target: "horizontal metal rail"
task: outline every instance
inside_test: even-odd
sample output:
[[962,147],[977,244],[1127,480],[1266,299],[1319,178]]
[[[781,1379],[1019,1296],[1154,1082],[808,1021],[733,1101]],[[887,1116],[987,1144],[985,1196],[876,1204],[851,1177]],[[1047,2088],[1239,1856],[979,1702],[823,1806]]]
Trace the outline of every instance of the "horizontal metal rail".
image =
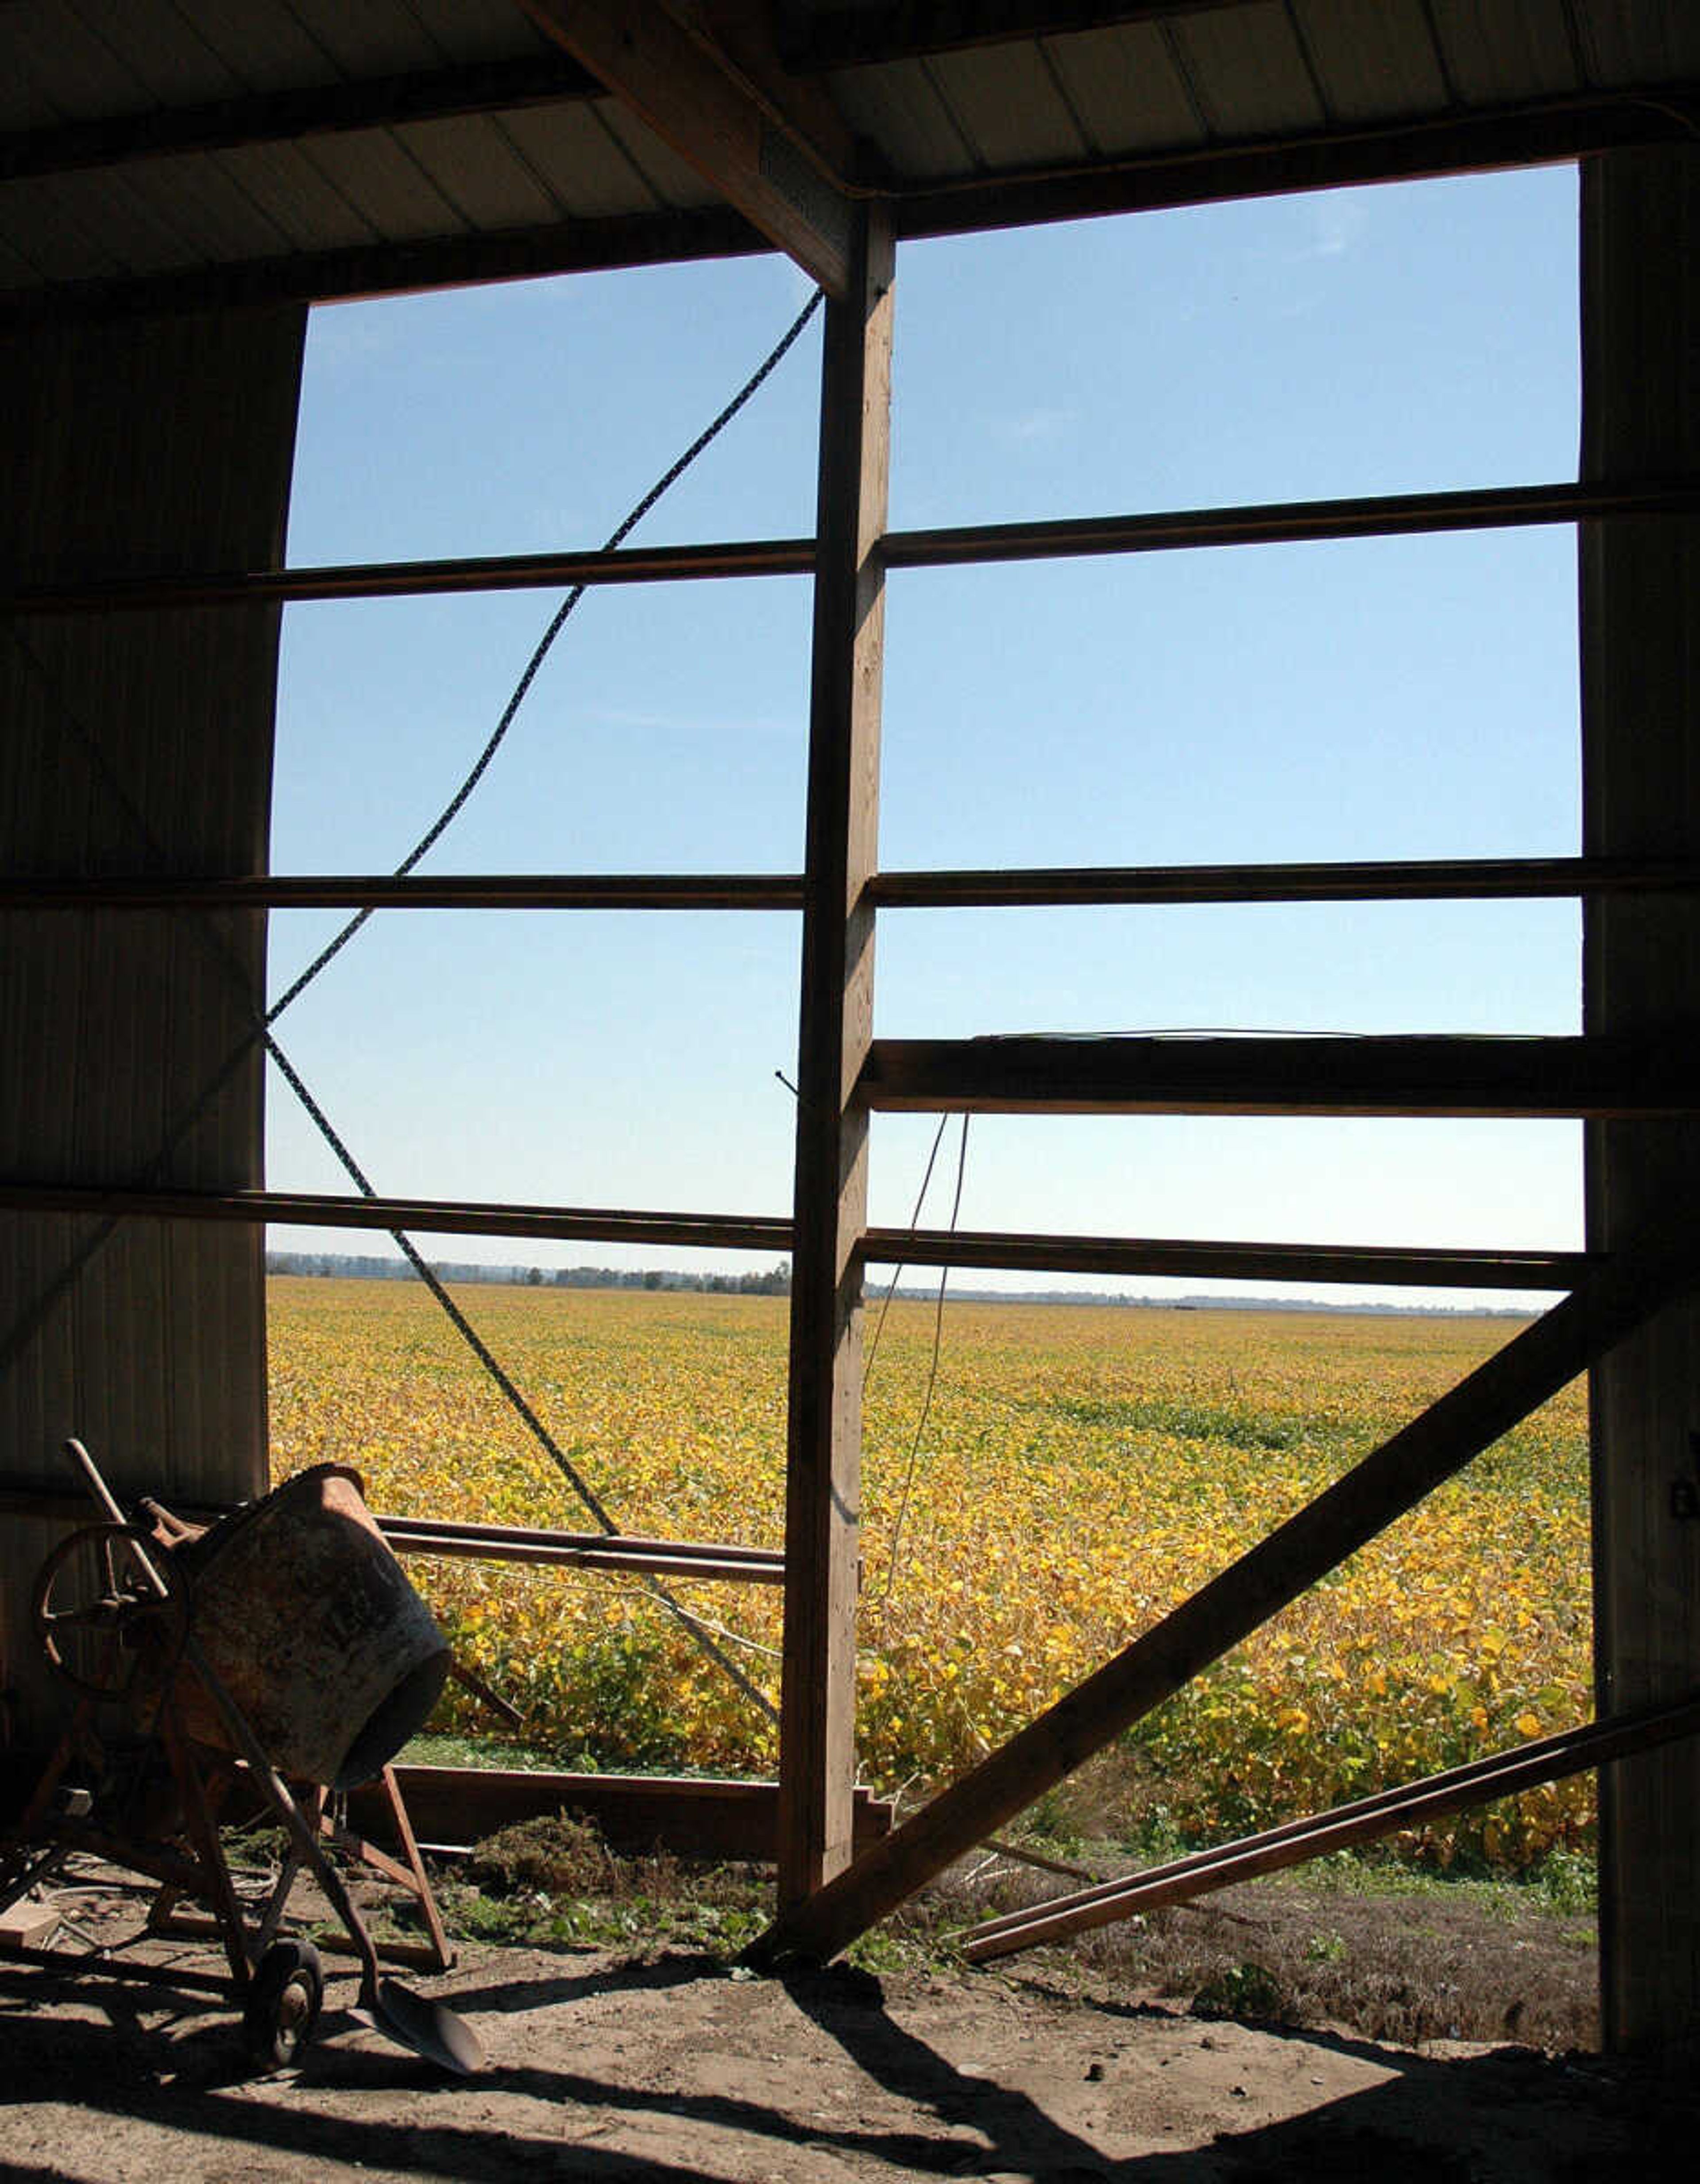
[[[872,877],[867,898],[878,909],[1551,899],[1700,889],[1700,859],[1679,856],[1602,858],[1573,857],[886,872]],[[428,909],[799,911],[807,884],[800,873],[413,875],[46,876],[0,878],[0,911],[66,909]]]
[[473,1523],[419,1519],[385,1515],[376,1520],[395,1553],[454,1558],[482,1559],[522,1565],[560,1566],[690,1580],[780,1585],[784,1582],[783,1555],[776,1551],[599,1534],[578,1534]]
[[[1405,1285],[1560,1290],[1574,1286],[1593,1262],[1581,1253],[1077,1236],[1006,1232],[921,1231],[877,1227],[867,1230],[858,1249],[864,1263],[1060,1273]],[[786,1251],[792,1247],[789,1220],[753,1217],[652,1213],[254,1191],[220,1194],[0,1181],[0,1208],[25,1212],[183,1219],[445,1234]]]
[[788,1218],[517,1206],[496,1202],[452,1201],[255,1191],[222,1193],[0,1181],[0,1206],[22,1212],[199,1220],[516,1238],[530,1240],[579,1240],[769,1252],[790,1249],[791,1225]]
[[[781,1550],[621,1534],[574,1533],[544,1528],[517,1528],[474,1521],[431,1519],[374,1513],[373,1521],[396,1552],[529,1563],[550,1563],[659,1575],[772,1585],[783,1582],[783,1557]],[[9,1514],[76,1522],[86,1515],[86,1500],[71,1494],[56,1479],[0,1474],[0,1510]],[[210,1525],[229,1513],[233,1505],[176,1504],[171,1513],[192,1525]]]
[[1700,859],[1682,856],[1605,858],[1575,857],[1274,863],[1194,866],[881,872],[871,881],[867,893],[877,909],[1129,905],[1170,905],[1455,900],[1549,899],[1629,893],[1692,890],[1700,886]]
[[1109,1037],[1024,1036],[964,1040],[874,1040],[861,1075],[861,1095],[873,1112],[939,1112],[1572,1117],[1620,1117],[1692,1114],[1697,1103],[1692,1039],[1435,1036]]
[[1618,483],[1577,482],[1261,504],[1101,517],[946,527],[887,533],[882,547],[888,570],[957,566],[1070,557],[1400,536],[1567,523],[1610,517],[1691,514],[1700,508],[1700,481],[1680,478]]
[[1032,1234],[874,1228],[867,1231],[860,1250],[864,1262],[908,1267],[1239,1280],[1558,1290],[1572,1289],[1595,1262],[1583,1253],[1413,1248]]
[[322,600],[438,596],[526,589],[813,573],[814,540],[800,538],[484,556],[280,569],[65,577],[14,587],[0,599],[0,610],[27,616],[287,604]]
[[798,911],[804,905],[805,881],[799,874],[742,874],[299,875],[83,877],[54,876],[0,880],[0,911],[120,909],[186,911],[394,908],[425,909]]
[[[1674,478],[1616,483],[1579,482],[907,531],[887,532],[879,549],[889,571],[1204,548],[1345,539],[1566,523],[1613,517],[1692,514],[1700,508],[1700,481]],[[811,538],[280,569],[63,577],[15,586],[0,598],[0,610],[36,616],[467,593],[543,588],[813,574],[816,545]]]

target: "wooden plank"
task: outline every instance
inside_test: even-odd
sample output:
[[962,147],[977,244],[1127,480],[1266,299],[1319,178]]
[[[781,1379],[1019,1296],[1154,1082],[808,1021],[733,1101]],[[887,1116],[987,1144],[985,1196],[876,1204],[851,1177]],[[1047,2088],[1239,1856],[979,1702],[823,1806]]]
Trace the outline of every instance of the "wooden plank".
[[315,567],[74,576],[15,586],[0,595],[0,609],[34,616],[115,613],[349,599],[444,596],[517,589],[812,573],[814,541],[793,539],[488,556]]
[[867,210],[858,215],[854,300],[828,306],[823,360],[817,510],[819,549],[813,634],[789,1371],[785,1645],[782,1684],[780,1902],[804,1897],[849,1861],[855,1762],[855,1613],[858,1568],[861,1275],[857,1251],[867,1215],[867,1116],[856,1090],[872,1030],[875,918],[865,890],[876,863],[883,583],[878,547],[886,514],[894,254],[884,218]]
[[1700,482],[1680,475],[1425,493],[893,532],[885,539],[886,563],[890,569],[990,565],[1012,561],[1412,535],[1576,522],[1621,515],[1684,515],[1700,510]]
[[1558,1290],[1574,1287],[1592,1263],[1585,1254],[1205,1241],[870,1228],[865,1236],[861,1255],[866,1264],[1230,1280],[1290,1281]]
[[[779,1789],[774,1781],[663,1778],[537,1771],[438,1768],[404,1764],[394,1768],[396,1780],[417,1837],[427,1846],[470,1847],[511,1825],[566,1812],[589,1818],[618,1852],[644,1853],[660,1849],[683,1857],[772,1862],[776,1856]],[[379,1782],[351,1793],[350,1821],[369,1836],[389,1839],[387,1802]],[[859,1847],[877,1841],[890,1830],[893,1808],[864,1791],[856,1792],[852,1822]]]
[[1300,1511],[805,1902],[786,1909],[750,1953],[753,1961],[771,1964],[791,1955],[828,1958],[1176,1691],[1375,1535],[1663,1306],[1700,1285],[1700,1244],[1686,1240],[1612,1262],[1588,1284],[1526,1329]]
[[1575,1728],[1312,1816],[981,1923],[956,1937],[970,1961],[984,1961],[1126,1919],[1140,1912],[1179,1902],[1552,1782],[1695,1734],[1700,1728],[1700,1696],[1678,1704],[1653,1708]]
[[[1583,841],[1591,855],[1681,855],[1700,850],[1700,521],[1611,523],[1585,532],[1580,541]],[[1674,1306],[1597,1372],[1591,1387],[1597,1703],[1601,1711],[1672,1697],[1700,1675],[1700,1306]],[[1700,165],[1692,150],[1610,159],[1584,170],[1582,183],[1583,460],[1590,476],[1620,461],[1700,463],[1694,359],[1700,343]],[[1602,2021],[1608,2044],[1630,2050],[1700,2036],[1700,1752],[1678,1746],[1617,1768],[1601,1786]],[[1594,1035],[1674,1034],[1691,1040],[1700,1009],[1700,906],[1687,898],[1591,903],[1584,916],[1584,1026]],[[1614,1249],[1660,1208],[1694,1205],[1700,1189],[1700,1124],[1617,1119],[1596,1124],[1586,1136],[1586,1236],[1594,1248]]]
[[319,1226],[360,1230],[506,1237],[528,1241],[582,1240],[772,1252],[791,1248],[792,1223],[777,1217],[514,1206],[489,1202],[374,1198],[325,1194],[129,1190],[0,1179],[0,1207],[41,1212],[287,1226]]
[[1491,1117],[1664,1116],[1694,1112],[1697,1097],[1692,1039],[1678,1033],[1641,1039],[1544,1037],[1498,1039],[1472,1036],[1260,1037],[1010,1037],[965,1040],[875,1040],[870,1046],[861,1089],[871,1112],[1040,1113],[1186,1113]]
[[850,297],[852,280],[852,206],[844,192],[851,147],[842,123],[828,141],[817,97],[807,121],[777,101],[772,88],[761,98],[703,31],[690,31],[656,0],[521,0],[521,4],[543,31],[588,69],[709,181],[719,194],[787,254],[835,300]]
[[1589,857],[1246,864],[1212,866],[880,872],[870,886],[878,909],[1227,903],[1230,904],[1568,898],[1621,893],[1690,891],[1700,887],[1700,857]]
[[254,875],[223,878],[136,877],[0,878],[0,911],[53,909],[287,909],[316,908],[688,910],[693,911],[797,911],[803,905],[801,875],[772,874]]

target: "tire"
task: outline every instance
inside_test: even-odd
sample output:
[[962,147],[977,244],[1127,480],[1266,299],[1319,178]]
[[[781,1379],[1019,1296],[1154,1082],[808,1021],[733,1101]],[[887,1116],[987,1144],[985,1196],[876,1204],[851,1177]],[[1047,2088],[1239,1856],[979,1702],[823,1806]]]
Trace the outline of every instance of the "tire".
[[245,2004],[243,2023],[245,2040],[250,2054],[265,2068],[283,2068],[294,2063],[309,2043],[319,2016],[323,1997],[323,1970],[318,1951],[309,1943],[294,1939],[277,1942],[266,1951],[254,1973]]

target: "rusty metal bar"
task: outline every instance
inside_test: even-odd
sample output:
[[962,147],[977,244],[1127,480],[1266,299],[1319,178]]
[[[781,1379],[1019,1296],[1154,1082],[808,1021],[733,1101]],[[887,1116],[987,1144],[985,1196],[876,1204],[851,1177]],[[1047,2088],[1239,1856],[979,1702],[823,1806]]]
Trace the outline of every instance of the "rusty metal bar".
[[1176,1903],[1574,1774],[1693,1733],[1700,1727],[1700,1693],[1679,1702],[1639,1709],[1559,1733],[1325,1812],[978,1924],[956,1936],[971,1961],[983,1961],[1125,1919],[1140,1911]]

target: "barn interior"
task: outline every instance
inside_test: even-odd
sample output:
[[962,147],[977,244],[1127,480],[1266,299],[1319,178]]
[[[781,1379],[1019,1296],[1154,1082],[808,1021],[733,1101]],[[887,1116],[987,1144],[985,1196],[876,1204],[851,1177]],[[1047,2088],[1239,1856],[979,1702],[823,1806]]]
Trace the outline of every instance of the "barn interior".
[[[1585,1369],[1591,1375],[1597,1715],[1611,1721],[1687,1702],[1700,1680],[1695,1044],[1700,973],[1696,601],[1700,593],[1700,18],[1681,0],[228,0],[186,11],[167,0],[8,0],[0,9],[0,300],[4,582],[0,1156],[0,1665],[8,1771],[22,1780],[66,1712],[31,1625],[34,1575],[81,1513],[54,1453],[74,1434],[99,1451],[114,1490],[215,1512],[266,1490],[266,1225],[762,1249],[793,1263],[780,1759],[761,1807],[779,1880],[766,1958],[832,1958]],[[1531,526],[1575,526],[1579,538],[1584,840],[1572,859],[888,872],[877,850],[883,594],[910,570]],[[1329,1492],[900,1827],[882,1833],[858,1804],[854,1702],[863,1274],[896,1262],[1028,1271],[1553,1288],[1564,1301]],[[1576,476],[1508,487],[898,532],[886,521],[891,354],[905,243],[945,236],[1562,161],[1580,165],[1583,437]],[[270,1192],[263,1156],[267,911],[287,906],[721,910],[755,905],[794,914],[800,933],[794,1205],[772,1218]],[[746,578],[783,569],[813,582],[806,844],[798,872],[335,878],[268,868],[280,620],[290,603]],[[286,566],[282,552],[308,309],[336,299],[780,251],[826,296],[814,536],[328,567]],[[1583,1029],[1576,1038],[886,1040],[872,1035],[878,913],[926,906],[1569,897],[1584,914]],[[867,1217],[869,1116],[910,1112],[1567,1117],[1586,1123],[1586,1249],[1567,1256],[879,1230]],[[1601,1927],[1605,2039],[1636,2050],[1700,2034],[1700,1753],[1680,1735],[1601,1766]]]

